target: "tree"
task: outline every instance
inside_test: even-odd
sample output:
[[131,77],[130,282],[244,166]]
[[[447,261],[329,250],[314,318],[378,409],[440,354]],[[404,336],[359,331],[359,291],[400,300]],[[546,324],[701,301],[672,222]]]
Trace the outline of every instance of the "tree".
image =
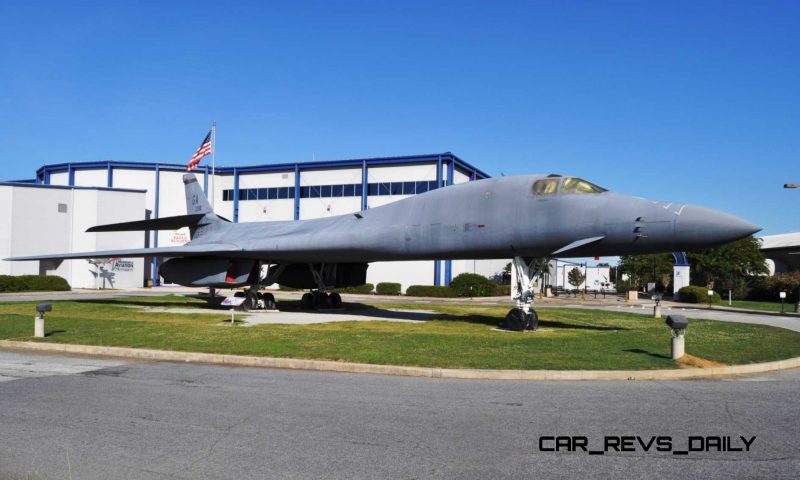
[[568,282],[577,290],[580,285],[584,282],[585,278],[585,274],[584,274],[579,267],[575,267],[569,271],[568,276]]
[[673,273],[674,259],[670,253],[664,253],[660,254],[634,255],[621,256],[618,266],[620,273],[627,274],[630,279],[632,289],[637,289],[649,282],[660,283],[665,286],[669,284]]
[[768,273],[768,269],[763,255],[760,250],[760,241],[751,236],[746,238],[717,247],[688,253],[688,257],[692,270],[692,283],[704,286],[716,280],[727,284],[734,283],[736,279],[740,279]]

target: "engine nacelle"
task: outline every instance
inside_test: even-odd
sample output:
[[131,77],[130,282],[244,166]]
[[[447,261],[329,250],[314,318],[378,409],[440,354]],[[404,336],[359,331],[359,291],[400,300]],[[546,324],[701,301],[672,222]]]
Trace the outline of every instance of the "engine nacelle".
[[[338,264],[327,264],[323,267],[319,263],[313,266],[322,273],[323,281],[326,287],[343,287],[363,285],[366,281],[367,263],[342,263]],[[282,273],[275,279],[276,283],[299,289],[317,289],[318,285],[307,264],[291,264],[286,266]],[[272,266],[269,270],[270,276],[275,272],[276,266]]]
[[159,273],[167,283],[174,283],[189,287],[205,287],[224,288],[237,287],[257,283],[259,276],[256,266],[256,260],[239,259],[231,259],[216,257],[182,257],[167,260],[159,267]]

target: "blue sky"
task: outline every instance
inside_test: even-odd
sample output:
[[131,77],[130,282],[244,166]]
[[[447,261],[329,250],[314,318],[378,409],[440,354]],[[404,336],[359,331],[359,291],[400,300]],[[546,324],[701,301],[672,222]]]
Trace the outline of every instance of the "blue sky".
[[4,179],[30,178],[45,163],[110,159],[186,163],[214,119],[218,124],[217,160],[222,166],[451,151],[493,175],[551,172],[578,175],[621,193],[701,204],[736,214],[763,226],[765,235],[800,230],[800,190],[784,190],[781,184],[800,180],[800,2],[589,2],[421,1],[228,2],[86,1],[59,2],[3,0],[0,4],[0,155]]

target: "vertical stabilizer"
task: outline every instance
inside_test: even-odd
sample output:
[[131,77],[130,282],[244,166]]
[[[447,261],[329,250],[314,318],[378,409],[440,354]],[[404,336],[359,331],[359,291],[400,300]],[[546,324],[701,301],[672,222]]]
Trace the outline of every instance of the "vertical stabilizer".
[[200,186],[194,174],[190,173],[183,176],[183,180],[185,187],[187,214],[210,213],[214,213],[208,201],[204,192]]
[[194,174],[188,173],[183,176],[183,180],[185,188],[187,215],[200,214],[204,214],[204,217],[194,225],[190,225],[190,231],[191,239],[194,240],[206,235],[220,226],[222,220],[215,215],[205,193],[200,186]]

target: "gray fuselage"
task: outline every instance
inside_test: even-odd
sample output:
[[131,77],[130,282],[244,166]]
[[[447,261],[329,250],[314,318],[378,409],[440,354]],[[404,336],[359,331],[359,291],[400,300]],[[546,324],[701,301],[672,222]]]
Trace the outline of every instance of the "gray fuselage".
[[206,232],[200,230],[189,245],[224,243],[242,247],[241,255],[228,253],[228,257],[254,258],[271,263],[362,262],[437,259],[480,259],[547,256],[580,239],[604,237],[585,245],[565,251],[559,256],[574,257],[595,255],[606,256],[700,249],[742,238],[759,230],[757,226],[731,215],[707,208],[677,203],[651,201],[605,191],[598,193],[569,193],[560,191],[546,195],[535,195],[532,187],[535,181],[547,177],[539,175],[494,178],[466,183],[432,191],[357,213],[310,220],[265,222],[218,225]]

